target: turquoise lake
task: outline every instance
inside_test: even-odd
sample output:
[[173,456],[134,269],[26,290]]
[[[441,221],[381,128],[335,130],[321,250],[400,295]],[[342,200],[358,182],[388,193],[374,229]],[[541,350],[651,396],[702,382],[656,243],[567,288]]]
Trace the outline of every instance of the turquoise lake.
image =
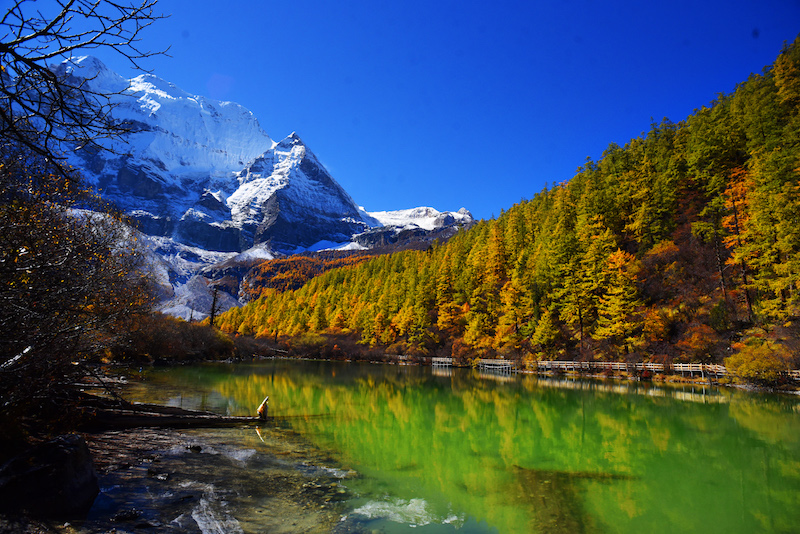
[[[359,475],[345,480],[349,496],[345,517],[374,532],[425,532],[672,533],[676,532],[781,533],[800,532],[800,397],[750,392],[706,386],[657,386],[644,383],[486,374],[464,369],[274,360],[252,364],[213,364],[146,371],[129,393],[135,399],[238,415],[252,414],[265,395],[270,396],[270,415],[277,416],[309,442],[329,452],[339,468]],[[259,447],[254,431],[242,435],[241,447]]]

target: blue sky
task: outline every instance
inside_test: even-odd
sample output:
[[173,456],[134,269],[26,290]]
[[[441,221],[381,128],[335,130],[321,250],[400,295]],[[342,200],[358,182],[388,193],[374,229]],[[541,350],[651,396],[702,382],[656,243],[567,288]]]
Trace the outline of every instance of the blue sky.
[[[775,60],[785,41],[791,42],[800,32],[800,0],[682,1],[669,2],[565,0],[551,2],[407,0],[398,3],[372,0],[329,1],[159,0],[159,10],[172,16],[148,29],[142,46],[156,50],[171,45],[170,57],[150,58],[144,66],[190,93],[238,102],[252,111],[269,135],[278,141],[295,130],[357,202],[371,211],[427,206],[442,210],[470,209],[477,218],[489,218],[550,184],[569,180],[588,156],[597,160],[611,141],[621,145],[649,129],[651,119],[679,121]],[[118,58],[99,56],[122,75],[133,75]]]

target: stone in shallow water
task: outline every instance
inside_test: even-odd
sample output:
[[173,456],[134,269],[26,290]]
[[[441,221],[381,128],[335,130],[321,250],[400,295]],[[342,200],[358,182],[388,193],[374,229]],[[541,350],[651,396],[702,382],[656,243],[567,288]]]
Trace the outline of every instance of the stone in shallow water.
[[82,517],[87,513],[99,491],[99,487],[90,452],[86,443],[80,435],[71,434],[58,437],[51,441],[33,447],[28,451],[13,458],[0,468],[0,511],[15,513],[25,511],[37,517],[64,518]]

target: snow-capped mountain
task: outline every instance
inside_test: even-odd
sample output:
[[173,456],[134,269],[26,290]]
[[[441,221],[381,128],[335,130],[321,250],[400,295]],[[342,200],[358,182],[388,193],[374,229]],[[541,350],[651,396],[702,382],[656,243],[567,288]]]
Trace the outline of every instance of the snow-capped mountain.
[[149,73],[126,81],[95,58],[82,57],[58,66],[57,73],[84,78],[93,91],[118,94],[114,99],[114,117],[129,124],[134,131],[123,141],[108,142],[111,152],[78,150],[73,160],[106,198],[130,214],[146,234],[170,237],[181,243],[215,251],[238,252],[267,241],[273,250],[286,253],[309,247],[320,241],[344,243],[354,235],[379,224],[361,211],[294,132],[277,144],[262,130],[252,113],[237,104],[214,101],[190,94]]
[[400,244],[421,240],[448,239],[461,227],[469,227],[474,221],[470,212],[463,208],[456,212],[441,212],[429,207],[421,207],[403,210],[369,212],[369,216],[380,223],[375,227],[352,237],[355,246],[368,249],[387,245]]
[[439,212],[431,208],[369,213],[359,206],[334,179],[295,132],[276,143],[265,133],[252,113],[238,104],[213,100],[190,94],[154,75],[144,74],[128,80],[107,68],[99,59],[86,56],[71,59],[53,67],[55,74],[81,78],[86,87],[97,93],[113,94],[113,118],[128,125],[132,131],[123,139],[101,141],[109,151],[86,148],[76,149],[69,159],[106,200],[111,201],[138,223],[156,257],[155,268],[166,290],[176,298],[203,268],[234,258],[269,258],[275,255],[327,248],[364,248],[394,242],[401,233],[424,233],[474,222],[468,211]]
[[231,213],[231,219],[255,244],[268,242],[274,250],[291,251],[310,248],[321,241],[346,242],[354,235],[379,224],[364,213],[346,192],[332,177],[296,134],[292,134],[252,161],[242,170],[235,174],[239,188],[227,198],[226,204]]

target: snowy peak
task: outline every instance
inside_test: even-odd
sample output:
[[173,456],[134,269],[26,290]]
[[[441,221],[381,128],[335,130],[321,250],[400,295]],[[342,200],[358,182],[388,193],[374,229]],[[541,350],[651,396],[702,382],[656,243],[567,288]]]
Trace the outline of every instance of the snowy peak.
[[84,80],[84,84],[94,90],[101,89],[111,94],[119,93],[126,90],[130,85],[129,81],[118,74],[110,70],[102,61],[92,56],[79,56],[63,62],[59,64],[51,65],[50,70],[54,72],[57,76],[71,76],[75,78]]
[[449,239],[462,228],[469,228],[475,222],[470,212],[463,207],[457,212],[441,212],[429,207],[420,207],[404,210],[370,212],[366,215],[374,223],[370,229],[353,237],[353,241],[359,246],[366,248],[371,248],[391,246],[402,246]]
[[349,240],[352,235],[364,231],[368,226],[362,218],[359,208],[348,194],[331,176],[296,133],[292,133],[250,163],[235,175],[240,187],[226,199],[234,222],[252,232],[254,243],[271,242],[277,250],[288,251],[310,247],[320,241],[340,242]]
[[296,133],[292,133],[267,151],[249,163],[243,170],[236,173],[239,187],[235,193],[228,198],[228,204],[234,212],[243,212],[246,202],[251,205],[258,204],[276,192],[282,189],[282,194],[306,206],[333,216],[360,218],[358,207],[346,192],[332,177]]
[[305,146],[298,134],[295,132],[293,132],[280,142],[279,141],[278,146],[286,147],[301,146],[305,147]]
[[400,228],[417,227],[427,230],[432,230],[448,226],[462,224],[471,224],[474,220],[471,213],[465,208],[462,208],[456,212],[442,212],[430,207],[420,207],[403,210],[369,212],[369,215],[378,221],[384,226],[392,226]]

